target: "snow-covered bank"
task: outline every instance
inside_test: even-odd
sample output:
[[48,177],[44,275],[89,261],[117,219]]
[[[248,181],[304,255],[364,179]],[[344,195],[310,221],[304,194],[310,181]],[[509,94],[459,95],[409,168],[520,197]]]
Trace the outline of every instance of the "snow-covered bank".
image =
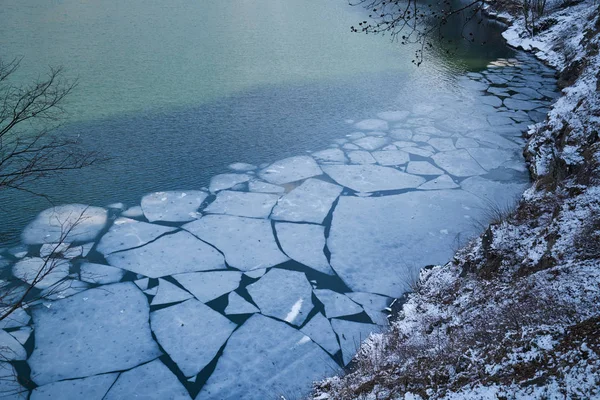
[[525,152],[535,184],[524,195],[516,211],[492,210],[495,220],[483,235],[458,252],[451,263],[423,271],[417,288],[404,305],[399,320],[393,323],[390,333],[374,335],[364,344],[356,359],[356,369],[345,376],[331,378],[316,385],[313,399],[525,399],[600,398],[600,55],[600,6],[592,0],[556,8],[540,21],[541,31],[532,39],[526,32],[523,19],[514,18],[505,35],[510,45],[532,51],[540,58],[560,71],[563,95],[554,105],[547,120],[529,129]]

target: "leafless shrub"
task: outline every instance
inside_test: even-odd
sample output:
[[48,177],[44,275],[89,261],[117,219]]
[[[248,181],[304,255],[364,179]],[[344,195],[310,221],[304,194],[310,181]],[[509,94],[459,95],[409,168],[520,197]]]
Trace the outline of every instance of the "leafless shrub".
[[15,85],[11,80],[20,66],[21,60],[17,58],[7,62],[0,60],[0,189],[8,188],[30,192],[43,196],[43,193],[37,193],[31,186],[36,180],[66,171],[84,168],[104,160],[97,152],[82,150],[79,137],[68,137],[52,134],[56,129],[61,126],[66,117],[64,103],[69,94],[75,89],[77,82],[65,80],[63,68],[51,68],[47,77],[38,79],[29,85]]

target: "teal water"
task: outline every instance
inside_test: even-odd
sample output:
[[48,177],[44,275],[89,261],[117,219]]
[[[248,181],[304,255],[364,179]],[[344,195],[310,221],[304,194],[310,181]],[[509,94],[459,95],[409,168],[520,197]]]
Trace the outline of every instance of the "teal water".
[[[64,66],[69,78],[78,78],[79,85],[67,102],[71,122],[59,132],[65,135],[81,135],[85,147],[97,150],[112,158],[110,163],[41,182],[34,190],[48,194],[55,203],[78,202],[103,206],[116,200],[135,206],[143,195],[152,191],[206,186],[211,176],[225,171],[227,164],[238,161],[258,164],[320,148],[348,132],[344,120],[371,117],[377,112],[422,99],[435,102],[437,94],[454,89],[454,77],[462,71],[480,69],[493,59],[512,54],[502,44],[497,27],[479,28],[489,44],[485,47],[462,44],[460,50],[450,55],[431,54],[419,69],[410,62],[414,50],[384,38],[350,33],[350,26],[365,18],[367,12],[342,0],[183,1],[79,1],[5,0],[0,15],[1,57],[24,57],[17,79],[24,83],[46,72],[49,66]],[[50,204],[46,200],[23,193],[4,192],[0,198],[1,219],[0,244],[14,245],[24,225]]]

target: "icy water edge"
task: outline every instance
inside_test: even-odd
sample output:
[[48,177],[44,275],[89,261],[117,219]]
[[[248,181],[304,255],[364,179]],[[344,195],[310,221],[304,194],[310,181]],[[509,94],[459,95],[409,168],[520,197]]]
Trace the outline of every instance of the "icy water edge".
[[[458,246],[477,232],[491,203],[510,204],[529,184],[521,153],[523,148],[522,129],[543,117],[557,90],[552,72],[521,53],[513,59],[496,61],[480,73],[469,73],[457,81],[465,89],[455,94],[439,94],[437,102],[416,102],[402,109],[384,110],[367,120],[347,121],[347,134],[323,149],[257,166],[243,163],[232,164],[229,170],[212,177],[209,188],[152,193],[142,198],[140,205],[126,208],[121,203],[103,207],[68,205],[46,210],[27,226],[22,236],[24,245],[2,253],[6,279],[29,280],[61,237],[61,230],[80,215],[84,216],[59,248],[60,260],[50,275],[35,288],[49,300],[17,312],[2,324],[3,345],[11,350],[8,362],[3,362],[2,391],[33,390],[30,398],[129,398],[135,395],[151,398],[258,398],[307,393],[312,382],[348,364],[362,338],[385,327],[388,303],[405,291],[416,271],[426,265],[446,262]],[[15,367],[23,388],[11,376]]]

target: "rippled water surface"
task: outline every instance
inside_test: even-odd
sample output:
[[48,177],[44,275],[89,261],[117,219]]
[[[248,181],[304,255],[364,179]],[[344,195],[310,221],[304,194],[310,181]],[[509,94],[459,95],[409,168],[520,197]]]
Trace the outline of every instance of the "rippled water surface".
[[[345,119],[367,117],[382,109],[407,104],[419,98],[435,101],[436,93],[457,89],[453,80],[458,70],[484,67],[488,61],[512,53],[502,46],[497,27],[479,28],[481,38],[487,37],[490,46],[465,46],[449,57],[432,54],[420,69],[411,64],[414,49],[393,43],[386,38],[350,33],[350,26],[365,18],[365,11],[342,0],[278,1],[274,0],[221,2],[203,1],[148,2],[107,0],[102,2],[65,0],[58,2],[8,0],[3,2],[0,23],[3,57],[23,56],[19,79],[23,82],[46,72],[49,65],[66,67],[67,75],[80,81],[68,104],[71,122],[62,133],[82,136],[85,145],[113,158],[109,164],[64,176],[62,181],[50,180],[35,188],[59,203],[74,201],[102,205],[117,201],[133,204],[149,191],[207,186],[209,178],[235,160],[259,163],[315,149],[346,133]],[[49,204],[45,200],[20,193],[5,193],[0,200],[3,242],[14,243],[24,225]]]

